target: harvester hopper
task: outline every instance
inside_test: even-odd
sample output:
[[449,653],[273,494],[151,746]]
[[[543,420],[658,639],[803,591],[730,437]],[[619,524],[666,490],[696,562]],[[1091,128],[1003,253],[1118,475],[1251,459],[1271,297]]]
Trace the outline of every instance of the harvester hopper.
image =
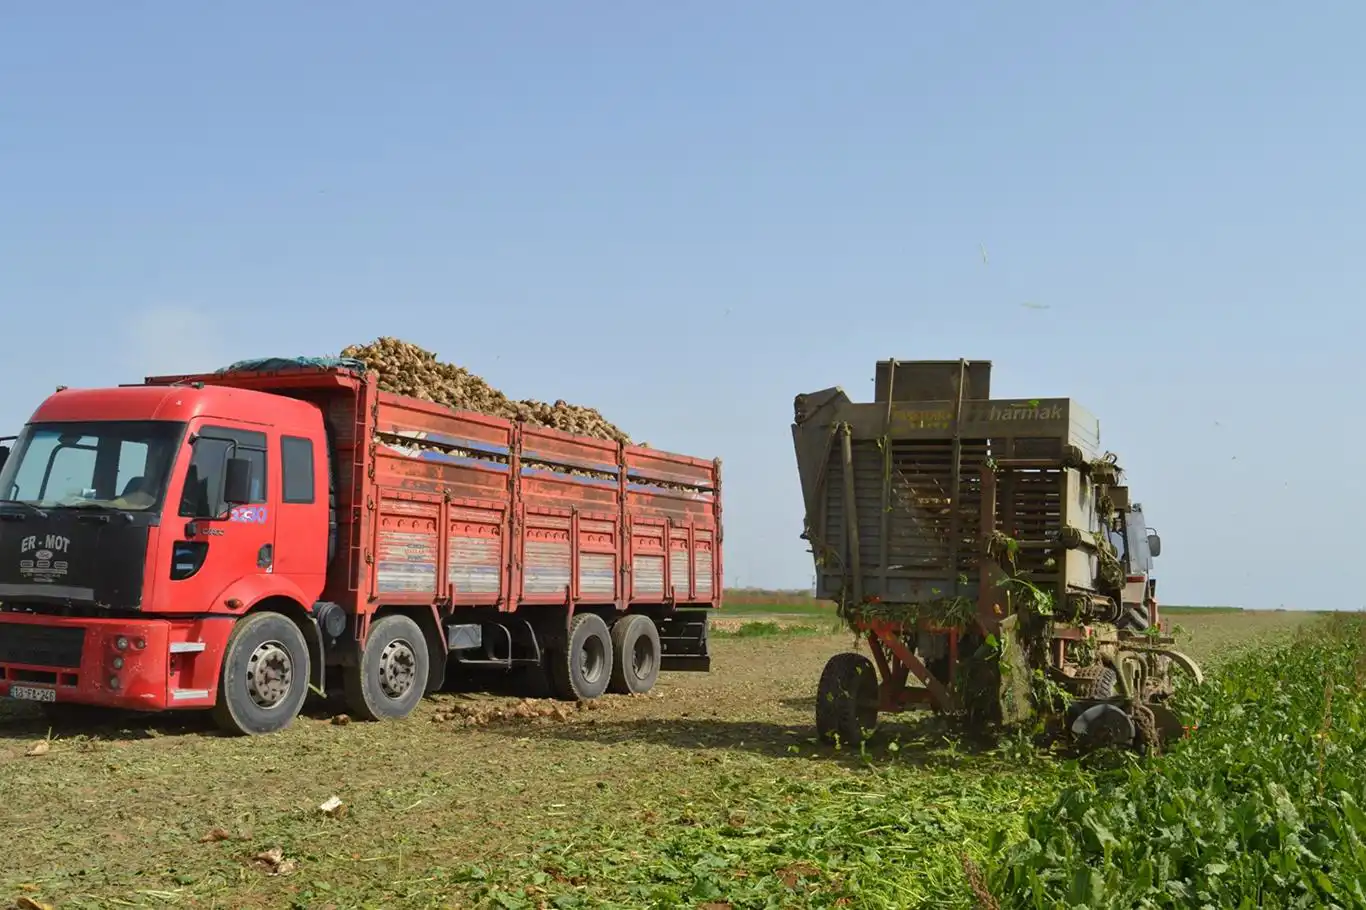
[[[1086,742],[1158,747],[1163,739],[1183,735],[1181,722],[1165,703],[1171,693],[1173,664],[1200,680],[1199,666],[1179,652],[1151,602],[1140,612],[1150,626],[1135,629],[1133,609],[1126,612],[1126,518],[1132,512],[1117,458],[1101,449],[1098,420],[1071,398],[991,399],[991,363],[984,361],[888,361],[878,363],[873,403],[855,403],[838,387],[796,396],[793,436],[805,506],[805,532],[817,568],[817,597],[835,601],[843,620],[867,641],[872,657],[846,652],[829,660],[818,689],[817,724],[821,737],[856,742],[872,730],[879,714],[921,707],[961,714],[980,725],[1014,725],[1063,708],[1067,729]],[[1150,554],[1160,546],[1155,536],[1144,540]]]

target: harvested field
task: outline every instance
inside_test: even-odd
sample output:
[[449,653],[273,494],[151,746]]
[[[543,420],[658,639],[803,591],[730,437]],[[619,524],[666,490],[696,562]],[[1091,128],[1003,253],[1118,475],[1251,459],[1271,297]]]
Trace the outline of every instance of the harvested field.
[[[710,907],[883,907],[892,886],[901,906],[971,907],[960,851],[984,860],[990,835],[1023,831],[1025,810],[1045,806],[1082,772],[1040,755],[987,751],[951,736],[933,720],[894,721],[861,756],[815,746],[811,705],[825,658],[848,645],[847,635],[778,632],[717,636],[712,674],[667,674],[649,697],[611,697],[584,707],[494,695],[440,695],[407,721],[391,724],[344,723],[320,711],[279,735],[250,739],[221,738],[198,720],[131,719],[100,727],[75,725],[53,729],[22,707],[0,706],[0,805],[4,805],[9,859],[0,875],[0,899],[27,899],[60,908],[155,907]],[[1203,660],[1290,639],[1312,616],[1292,613],[1223,613],[1180,619],[1192,635],[1187,649]],[[857,832],[888,827],[876,861],[847,849]],[[783,621],[809,631],[812,618],[800,614]]]

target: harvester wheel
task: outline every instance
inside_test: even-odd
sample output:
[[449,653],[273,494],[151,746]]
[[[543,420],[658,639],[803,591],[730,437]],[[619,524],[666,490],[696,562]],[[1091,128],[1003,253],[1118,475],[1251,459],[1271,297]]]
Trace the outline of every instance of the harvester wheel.
[[1114,696],[1117,683],[1117,674],[1113,668],[1099,663],[1078,670],[1073,676],[1073,689],[1076,697],[1084,699],[1107,699]]
[[608,691],[619,694],[643,694],[649,691],[657,681],[660,670],[661,645],[657,628],[650,617],[638,613],[619,618],[611,630],[613,657],[612,670]]
[[1091,699],[1108,699],[1114,697],[1118,678],[1115,668],[1103,666],[1097,674],[1088,681],[1083,697]]
[[550,655],[550,679],[556,697],[563,700],[590,700],[599,697],[606,691],[612,671],[613,655],[612,637],[604,620],[596,614],[584,612],[574,615],[566,635]]
[[399,614],[391,614],[372,623],[358,663],[344,669],[343,686],[347,707],[358,718],[371,721],[403,719],[412,713],[425,695],[429,676],[429,653],[426,639],[421,629],[412,618]]
[[818,736],[825,741],[846,745],[859,744],[872,735],[877,725],[879,701],[879,687],[875,667],[869,659],[859,654],[846,652],[832,656],[825,666],[817,689],[816,722]]

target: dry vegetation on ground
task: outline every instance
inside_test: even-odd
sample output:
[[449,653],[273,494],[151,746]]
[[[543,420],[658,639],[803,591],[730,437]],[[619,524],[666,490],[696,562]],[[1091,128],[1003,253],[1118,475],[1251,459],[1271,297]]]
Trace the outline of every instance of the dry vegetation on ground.
[[[849,644],[847,635],[776,633],[717,637],[711,674],[666,674],[654,694],[636,698],[608,697],[591,710],[496,695],[440,695],[407,721],[393,724],[336,723],[322,711],[278,735],[251,739],[222,738],[198,720],[125,720],[111,726],[59,727],[42,755],[26,755],[49,731],[25,710],[0,706],[0,797],[8,842],[0,900],[24,897],[60,908],[195,907],[750,907],[786,894],[776,906],[830,906],[885,862],[912,869],[904,895],[908,907],[958,894],[946,906],[969,906],[956,851],[967,841],[980,853],[991,830],[1018,828],[1022,810],[1051,800],[1068,772],[1049,764],[1022,771],[998,753],[975,755],[932,723],[893,723],[868,760],[815,746],[812,716],[814,686],[826,657]],[[1191,639],[1187,650],[1207,661],[1238,648],[1286,638],[1308,618],[1300,613],[1183,615]],[[842,860],[830,847],[848,834],[832,826],[872,823],[881,793],[912,809],[919,828],[900,833],[900,847],[875,862]]]

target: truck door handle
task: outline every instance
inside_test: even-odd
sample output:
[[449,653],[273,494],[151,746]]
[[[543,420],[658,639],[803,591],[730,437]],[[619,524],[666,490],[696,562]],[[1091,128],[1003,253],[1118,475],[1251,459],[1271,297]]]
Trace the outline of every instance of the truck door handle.
[[267,569],[271,567],[273,560],[273,548],[272,544],[264,544],[259,548],[257,562],[258,568]]

